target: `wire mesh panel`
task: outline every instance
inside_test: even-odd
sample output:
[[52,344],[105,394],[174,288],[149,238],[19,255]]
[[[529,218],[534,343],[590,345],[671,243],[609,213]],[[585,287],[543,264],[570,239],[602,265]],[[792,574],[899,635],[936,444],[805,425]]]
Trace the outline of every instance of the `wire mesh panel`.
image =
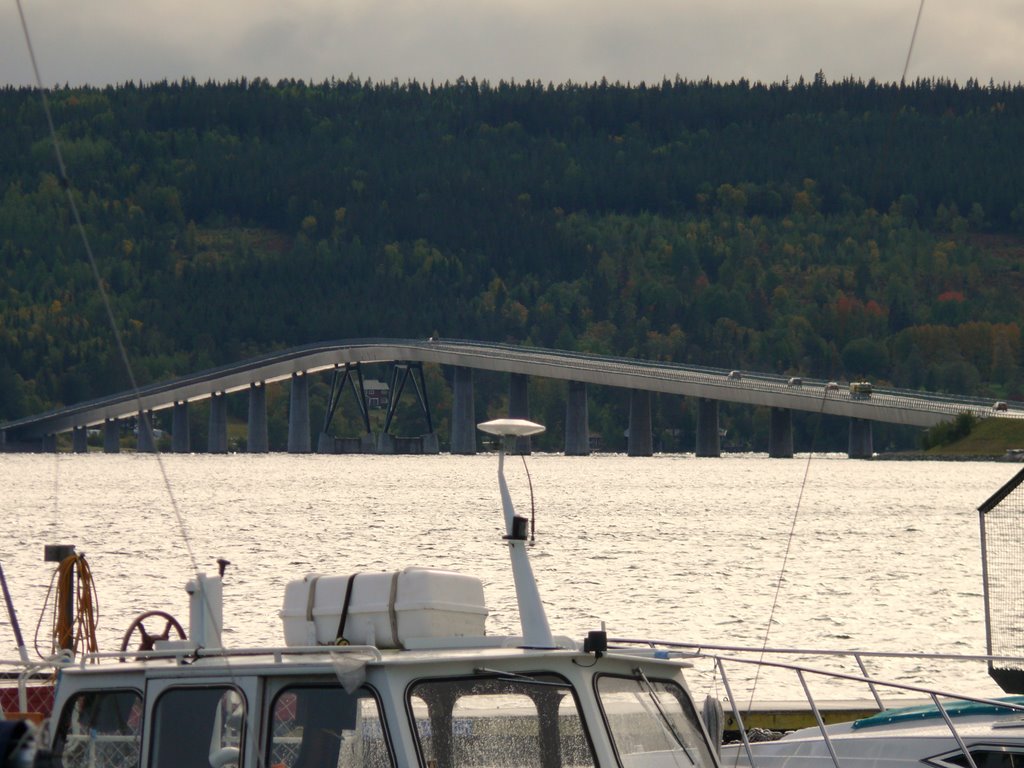
[[66,704],[61,714],[54,744],[54,752],[58,764],[68,768],[137,768],[140,754],[142,702],[140,694],[131,690],[109,690],[105,691],[89,691],[77,694]]
[[988,655],[1000,657],[1015,657],[989,661],[989,673],[1006,693],[1024,694],[1024,486],[1024,469],[979,507],[980,517],[987,646]]

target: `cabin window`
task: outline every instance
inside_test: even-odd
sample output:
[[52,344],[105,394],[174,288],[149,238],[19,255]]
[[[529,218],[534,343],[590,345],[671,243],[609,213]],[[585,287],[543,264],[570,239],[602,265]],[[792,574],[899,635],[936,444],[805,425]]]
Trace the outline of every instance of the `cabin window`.
[[[969,750],[974,763],[977,768],[1024,768],[1024,752],[1010,747],[1003,747],[995,745],[978,745]],[[970,768],[970,763],[961,751],[950,755],[927,762],[943,765]]]
[[563,679],[550,674],[517,676],[421,681],[411,688],[409,705],[414,722],[422,764],[428,768],[473,768],[480,765],[495,768],[568,768],[594,766],[593,751],[571,686]]
[[54,742],[54,755],[58,766],[65,768],[133,768],[139,764],[141,736],[142,700],[140,693],[133,690],[110,691],[82,691],[69,700],[62,712]]
[[170,688],[156,700],[153,724],[152,768],[234,768],[239,765],[244,733],[245,705],[243,697],[236,688],[224,686]]
[[385,737],[379,703],[369,690],[362,688],[350,695],[340,686],[292,686],[283,690],[275,697],[271,712],[270,741],[267,765],[276,768],[390,768],[393,762]]
[[636,677],[598,676],[596,684],[598,697],[615,749],[624,768],[639,766],[679,766],[683,768],[711,768],[715,762],[690,697],[682,687],[673,681],[649,679],[639,671]]

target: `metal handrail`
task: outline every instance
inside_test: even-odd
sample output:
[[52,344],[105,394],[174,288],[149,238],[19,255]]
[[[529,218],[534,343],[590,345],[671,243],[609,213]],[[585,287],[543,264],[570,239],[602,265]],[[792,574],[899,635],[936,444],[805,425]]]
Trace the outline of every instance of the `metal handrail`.
[[144,651],[128,650],[97,652],[82,655],[76,660],[77,664],[83,667],[89,662],[114,659],[121,661],[128,659],[141,661],[143,660],[217,658],[226,659],[263,656],[272,658],[275,663],[282,663],[285,656],[306,656],[340,654],[366,654],[371,656],[375,662],[383,661],[383,656],[377,647],[361,645],[323,645],[321,646],[282,646],[250,647],[237,649],[221,648],[172,647]]
[[[1024,659],[1014,656],[999,656],[987,654],[963,654],[912,652],[863,651],[789,648],[761,648],[651,640],[610,638],[608,643],[670,648],[680,651],[689,650],[688,658],[704,658],[712,661],[722,680],[726,693],[733,705],[733,712],[750,765],[757,766],[744,723],[741,708],[733,694],[726,669],[726,662],[774,668],[794,672],[798,678],[835,768],[840,768],[839,759],[820,710],[806,682],[808,674],[866,684],[880,709],[886,709],[877,688],[882,687],[925,695],[932,701],[971,768],[978,768],[940,697],[983,704],[1024,713],[1024,705],[935,689],[880,678],[870,675],[864,663],[864,657],[903,659],[969,661],[975,662],[1014,661],[1024,664]],[[861,672],[859,675],[815,668],[800,664],[763,658],[765,654],[782,656],[786,655],[817,656],[853,658]],[[709,652],[709,650],[757,654],[758,659]]]
[[698,655],[706,655],[700,652],[707,650],[722,651],[737,653],[817,656],[883,658],[987,662],[992,661],[1017,661],[1024,665],[1024,657],[1011,655],[970,654],[904,651],[885,651],[784,647],[759,647],[709,643],[699,643],[640,638],[608,638],[609,643],[636,645],[643,645],[653,648],[691,649]]

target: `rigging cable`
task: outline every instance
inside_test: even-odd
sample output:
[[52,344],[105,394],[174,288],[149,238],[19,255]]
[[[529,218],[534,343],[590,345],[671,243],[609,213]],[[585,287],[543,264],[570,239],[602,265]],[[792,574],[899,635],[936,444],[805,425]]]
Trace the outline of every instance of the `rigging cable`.
[[[824,408],[830,390],[826,387],[823,392],[814,432],[812,436],[810,449],[807,458],[789,533],[787,539],[782,562],[764,634],[759,661],[763,661],[765,655],[776,610],[778,605],[782,587],[795,534],[803,497],[806,487],[814,449],[821,424]],[[755,673],[747,706],[747,714],[751,711],[762,665],[758,663],[755,667]]]
[[535,543],[535,502],[531,476],[525,454],[521,454],[525,471],[527,476],[530,494],[531,511],[530,524],[530,543],[532,547]]
[[[143,411],[139,387],[123,341],[122,334],[115,319],[109,297],[98,269],[95,257],[80,215],[53,122],[51,110],[37,62],[21,0],[16,0],[21,26],[31,62],[36,84],[39,91],[59,172],[59,183],[64,190],[95,281],[123,364],[129,379],[131,389],[136,397],[137,409],[142,416],[139,425],[140,435],[144,429],[149,434],[151,443],[156,446],[149,414]],[[198,564],[160,452],[154,452],[174,515],[189,556],[193,573],[198,574]]]
[[[15,0],[37,87],[39,91],[59,172],[59,183],[65,191],[74,219],[75,227],[78,231],[112,331],[120,357],[124,366],[141,415],[139,430],[148,432],[165,489],[181,536],[184,542],[193,572],[198,580],[200,575],[196,556],[178,503],[173,491],[165,464],[152,433],[152,426],[149,414],[143,411],[138,384],[124,344],[122,335],[115,319],[109,297],[100,275],[94,254],[82,221],[65,165],[48,100],[39,69],[21,0]],[[79,601],[83,608],[88,605],[84,627],[91,627],[94,633],[96,623],[93,617],[93,605],[98,605],[90,573],[86,565],[84,572],[87,576],[87,586],[83,585],[80,577]],[[89,637],[87,632],[83,632],[84,641],[91,650],[96,651],[95,636]],[[263,755],[257,755],[257,766],[265,766]],[[223,628],[216,625],[215,629],[219,636]],[[229,670],[231,664],[225,660]]]
[[[823,395],[816,425],[802,480],[789,534],[787,540],[782,563],[762,643],[760,661],[764,659],[774,618],[778,603],[792,545],[803,497],[807,482],[813,450],[829,390],[825,388]],[[900,82],[902,87],[905,82],[924,7],[925,0],[920,0],[919,6]],[[757,663],[746,711],[751,710],[762,665]],[[885,149],[890,142],[886,141]],[[739,753],[737,753],[737,763],[739,759]]]
[[925,0],[920,0],[919,7],[906,58],[903,71],[901,77],[901,87],[905,84],[906,77],[909,67],[912,53],[919,27]]

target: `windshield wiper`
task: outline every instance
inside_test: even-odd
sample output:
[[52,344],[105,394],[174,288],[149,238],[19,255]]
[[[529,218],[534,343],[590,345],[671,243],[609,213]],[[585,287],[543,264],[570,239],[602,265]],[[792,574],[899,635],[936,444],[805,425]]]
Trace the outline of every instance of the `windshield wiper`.
[[639,678],[646,686],[648,694],[673,739],[680,747],[692,765],[696,766],[697,762],[678,731],[665,711],[654,687],[646,676],[642,669],[638,667],[635,671]]
[[520,682],[531,685],[569,689],[570,686],[564,682],[551,681],[541,680],[533,676],[509,671],[481,667],[473,669],[475,674],[488,674],[497,676],[502,680]]

